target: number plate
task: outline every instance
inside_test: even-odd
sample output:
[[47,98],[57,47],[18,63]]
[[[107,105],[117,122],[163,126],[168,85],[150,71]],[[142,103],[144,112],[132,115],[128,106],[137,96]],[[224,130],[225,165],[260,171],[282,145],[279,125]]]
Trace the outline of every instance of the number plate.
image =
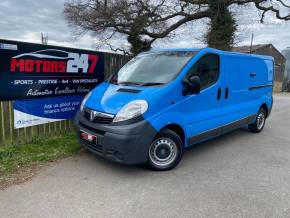
[[82,130],[80,130],[80,139],[82,139],[96,144],[97,142],[97,136],[94,135]]

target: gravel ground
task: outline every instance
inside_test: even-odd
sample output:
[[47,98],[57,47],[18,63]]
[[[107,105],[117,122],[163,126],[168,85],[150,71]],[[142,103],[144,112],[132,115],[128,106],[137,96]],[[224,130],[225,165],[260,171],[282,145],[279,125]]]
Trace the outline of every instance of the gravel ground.
[[259,134],[254,134],[242,129],[194,147],[186,151],[183,159],[179,166],[174,170],[166,172],[153,172],[137,166],[129,167],[112,163],[95,156],[88,152],[83,152],[75,157],[69,158],[42,168],[40,172],[32,180],[22,184],[12,186],[0,192],[0,217],[58,217],[62,218],[69,217],[168,217],[290,217],[290,95],[280,94],[275,96],[275,104],[271,115],[266,124],[264,131]]

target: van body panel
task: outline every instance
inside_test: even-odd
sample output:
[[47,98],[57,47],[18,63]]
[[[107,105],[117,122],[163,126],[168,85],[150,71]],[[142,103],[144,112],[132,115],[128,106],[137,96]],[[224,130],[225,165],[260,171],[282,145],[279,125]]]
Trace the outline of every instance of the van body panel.
[[[159,131],[165,126],[171,124],[177,124],[182,128],[186,137],[185,140],[185,148],[191,145],[194,138],[210,129],[215,129],[221,126],[221,102],[217,100],[218,89],[223,86],[224,80],[224,76],[222,67],[220,64],[220,74],[218,80],[214,85],[203,90],[198,95],[191,95],[183,96],[182,91],[183,87],[181,81],[187,73],[200,58],[207,54],[215,54],[220,55],[214,50],[210,49],[208,50],[202,50],[186,65],[177,78],[177,79],[170,84],[165,92],[164,96],[160,93],[162,97],[159,101],[159,104],[152,104],[155,105],[159,105],[166,102],[168,105],[164,109],[153,116],[150,121],[156,130]],[[217,136],[220,132],[215,130],[213,135],[212,133],[211,137]],[[174,104],[170,106],[170,102],[174,102]]]
[[[224,126],[239,120],[241,120],[249,118],[252,123],[259,109],[263,103],[269,104],[269,98],[272,98],[273,69],[273,61],[268,59],[253,57],[245,55],[224,54],[224,62],[226,71],[225,76],[225,89],[228,89],[228,96],[226,100],[225,97],[223,101],[222,124]],[[245,125],[249,123],[241,121],[241,125]],[[226,128],[222,133],[228,132]]]
[[235,121],[243,119],[252,115],[256,113],[257,107],[254,108],[251,95],[249,91],[250,83],[250,72],[248,66],[249,62],[246,58],[242,58],[238,56],[230,56],[224,55],[224,62],[226,71],[225,75],[225,80],[226,80],[224,89],[228,89],[228,99],[223,98],[222,119],[222,124],[226,125]]
[[95,110],[112,114],[116,114],[121,108],[131,101],[139,99],[143,99],[148,100],[156,92],[160,90],[156,88],[150,88],[131,86],[119,86],[105,82],[103,82],[92,91],[93,93],[86,103],[88,107]]
[[[84,129],[93,133],[100,131],[105,133],[99,137],[104,149],[113,147],[117,152],[120,146],[120,152],[123,156],[125,160],[119,162],[134,164],[138,163],[138,158],[140,163],[144,163],[148,154],[148,148],[150,144],[161,130],[167,126],[173,124],[177,125],[184,131],[184,148],[192,145],[212,138],[243,126],[253,123],[260,108],[265,103],[269,112],[271,111],[273,100],[272,96],[273,88],[273,77],[274,73],[272,57],[222,51],[210,48],[200,49],[164,49],[160,51],[199,51],[196,55],[191,58],[185,66],[181,69],[176,78],[164,85],[146,87],[135,85],[116,85],[108,82],[104,82],[95,88],[84,106],[97,111],[111,114],[115,116],[125,105],[134,100],[145,100],[148,104],[148,109],[136,122],[130,121],[124,123],[96,124],[84,119],[81,112],[76,115],[79,117],[75,122],[79,129]],[[219,57],[219,72],[217,80],[209,86],[201,90],[199,94],[193,94],[183,95],[184,86],[182,81],[200,60],[207,55],[215,55]],[[134,159],[135,154],[140,157]]]

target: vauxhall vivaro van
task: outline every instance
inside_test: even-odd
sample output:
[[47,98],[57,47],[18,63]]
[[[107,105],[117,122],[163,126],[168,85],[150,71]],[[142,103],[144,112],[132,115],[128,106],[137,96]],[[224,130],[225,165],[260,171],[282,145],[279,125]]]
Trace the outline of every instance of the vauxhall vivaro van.
[[131,60],[120,70],[87,94],[75,119],[81,143],[91,151],[108,159],[125,164],[146,164],[156,170],[166,170],[171,169],[177,165],[181,159],[184,149],[195,144],[215,137],[246,125],[251,132],[257,133],[262,130],[270,113],[273,101],[272,97],[274,66],[273,57],[228,52],[207,48],[204,49],[178,49],[156,50],[142,53]]

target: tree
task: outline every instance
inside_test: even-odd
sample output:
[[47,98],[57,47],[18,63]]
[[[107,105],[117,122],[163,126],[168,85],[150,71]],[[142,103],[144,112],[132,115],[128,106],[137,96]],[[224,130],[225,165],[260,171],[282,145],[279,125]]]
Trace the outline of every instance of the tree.
[[[205,40],[210,47],[218,48],[224,50],[232,50],[234,43],[235,37],[235,33],[237,29],[237,25],[232,13],[229,9],[230,5],[235,5],[242,6],[250,4],[254,4],[256,8],[262,12],[260,21],[262,24],[267,13],[271,12],[275,15],[277,19],[284,20],[290,20],[290,6],[286,4],[283,0],[208,0],[208,8],[210,12],[210,22],[209,29],[205,35]],[[288,13],[282,17],[280,10],[288,8]]]
[[[78,27],[78,32],[84,32],[91,31],[96,33],[103,38],[105,43],[114,37],[119,37],[118,33],[127,36],[127,40],[131,46],[130,51],[132,54],[136,54],[143,50],[150,49],[153,42],[158,39],[166,37],[174,30],[185,23],[189,21],[200,19],[208,16],[208,12],[203,10],[203,8],[183,1],[175,0],[84,0],[79,0],[65,3],[64,12],[66,19],[73,28]],[[118,48],[118,50],[124,51],[124,49]]]
[[[261,11],[261,22],[263,22],[266,15],[271,11],[279,20],[290,20],[290,6],[285,3],[286,0],[73,0],[65,3],[64,12],[66,19],[70,25],[81,33],[89,31],[93,32],[104,39],[104,43],[110,44],[110,39],[117,38],[121,35],[125,35],[131,47],[130,52],[135,55],[143,50],[150,49],[153,43],[158,39],[168,37],[170,33],[186,23],[205,18],[210,19],[209,27],[205,37],[206,41],[209,46],[227,50],[231,49],[234,43],[234,37],[237,27],[234,17],[229,8],[232,6],[243,6],[253,4],[257,9]],[[284,8],[288,10],[286,14],[282,15]],[[117,48],[116,50],[126,51],[122,48]]]
[[232,15],[232,14],[229,9],[226,5],[224,0],[209,0],[209,2],[208,9],[210,13],[210,21],[209,28],[206,34],[205,35],[205,40],[208,46],[224,50],[231,50],[234,44],[234,33],[236,32],[237,28],[236,22]]

